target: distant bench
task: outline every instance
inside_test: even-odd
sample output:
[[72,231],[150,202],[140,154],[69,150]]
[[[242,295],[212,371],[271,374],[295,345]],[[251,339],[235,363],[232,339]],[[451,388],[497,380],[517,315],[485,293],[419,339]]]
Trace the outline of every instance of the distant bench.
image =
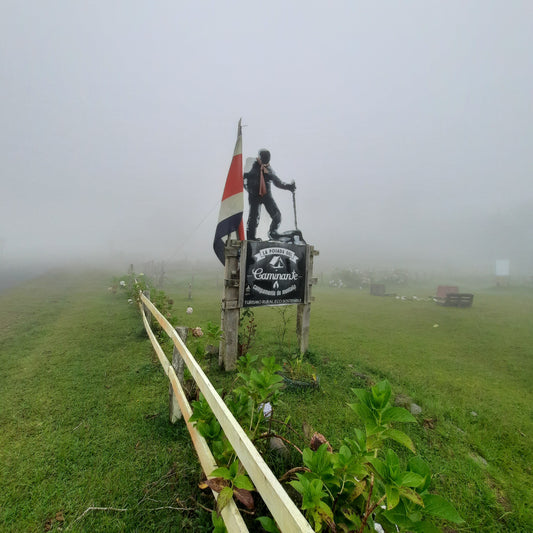
[[471,307],[473,302],[474,295],[470,293],[449,293],[443,298],[436,298],[437,303],[444,306],[467,307]]

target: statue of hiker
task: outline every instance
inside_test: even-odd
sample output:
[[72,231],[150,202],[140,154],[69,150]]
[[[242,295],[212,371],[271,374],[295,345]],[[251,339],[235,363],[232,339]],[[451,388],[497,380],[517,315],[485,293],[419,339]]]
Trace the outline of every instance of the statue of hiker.
[[260,208],[263,203],[272,220],[269,231],[269,238],[276,241],[281,235],[277,232],[281,222],[281,214],[271,193],[271,183],[281,189],[289,190],[294,193],[296,188],[294,180],[289,184],[282,182],[270,166],[270,159],[271,155],[269,151],[265,149],[261,149],[250,171],[244,174],[244,187],[248,191],[249,203],[249,215],[247,225],[247,240],[256,240],[256,232],[260,217]]

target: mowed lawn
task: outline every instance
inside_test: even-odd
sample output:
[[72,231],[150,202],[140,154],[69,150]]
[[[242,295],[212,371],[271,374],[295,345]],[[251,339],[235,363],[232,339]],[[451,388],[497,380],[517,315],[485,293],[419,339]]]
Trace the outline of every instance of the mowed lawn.
[[[212,498],[199,490],[200,470],[185,428],[168,424],[168,385],[144,333],[138,313],[127,302],[127,296],[106,291],[113,273],[69,274],[57,272],[0,294],[0,487],[0,531],[211,531],[209,514],[199,506],[212,507]],[[532,531],[533,391],[533,290],[529,288],[476,288],[472,309],[442,308],[430,300],[370,296],[367,292],[317,286],[311,314],[310,357],[322,381],[319,392],[285,393],[282,409],[297,429],[304,421],[325,435],[335,448],[360,422],[346,404],[356,402],[351,390],[387,377],[395,393],[404,395],[423,408],[416,425],[405,426],[420,454],[431,466],[437,491],[451,501],[466,520],[466,524],[450,531]],[[168,273],[164,289],[175,301],[176,314],[182,325],[201,326],[220,317],[221,283],[215,277]],[[277,308],[254,309],[259,332],[252,352],[261,355],[278,355],[283,319]],[[402,295],[424,297],[435,292],[435,287],[394,289]],[[294,306],[285,318],[289,331],[295,330]],[[222,383],[230,381],[213,369],[213,379]],[[294,334],[286,334],[285,343],[295,345]],[[188,305],[195,307],[192,316],[184,313]],[[90,507],[106,507],[105,511],[85,511]],[[192,302],[187,298],[192,278]],[[406,460],[410,452],[399,451]]]
[[[198,502],[210,507],[212,498],[199,492],[200,470],[186,428],[168,424],[168,382],[154,356],[138,313],[128,304],[126,296],[107,292],[111,277],[109,273],[79,274],[60,272],[28,282],[0,294],[0,532],[85,531],[206,531],[212,530],[210,514],[198,506]],[[84,513],[89,507],[101,507],[107,510],[91,510]]]

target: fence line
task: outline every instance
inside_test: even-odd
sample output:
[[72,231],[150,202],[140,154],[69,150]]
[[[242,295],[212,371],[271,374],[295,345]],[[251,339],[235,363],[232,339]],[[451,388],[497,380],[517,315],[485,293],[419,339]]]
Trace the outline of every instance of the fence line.
[[[169,362],[167,357],[157,340],[151,329],[149,322],[145,314],[143,306],[141,306],[143,323],[156,353],[165,373],[169,379],[180,409],[186,424],[203,470],[207,477],[210,478],[210,473],[217,468],[217,464],[211,452],[205,439],[197,430],[189,420],[192,414],[192,410],[173,367]],[[234,501],[230,501],[230,503],[222,510],[221,515],[227,528],[230,533],[249,532],[240,513]],[[212,489],[215,500],[218,499],[218,493]]]
[[[145,316],[145,308],[150,312],[171,339],[188,368],[190,373],[220,424],[227,438],[276,522],[282,533],[313,532],[312,528],[275,476],[217,392],[176,331],[146,296],[140,292],[143,321],[147,332],[165,372],[169,378],[181,408],[183,402],[182,413],[185,419],[203,468],[207,476],[217,467],[205,440],[188,421],[191,411],[173,367],[157,341]],[[238,532],[247,531],[246,526],[234,523],[237,519],[232,512],[228,523],[223,510],[222,514],[228,530]],[[200,447],[205,456],[210,458],[205,467],[198,448],[196,448],[196,442],[200,443]],[[241,521],[239,510],[234,506]]]

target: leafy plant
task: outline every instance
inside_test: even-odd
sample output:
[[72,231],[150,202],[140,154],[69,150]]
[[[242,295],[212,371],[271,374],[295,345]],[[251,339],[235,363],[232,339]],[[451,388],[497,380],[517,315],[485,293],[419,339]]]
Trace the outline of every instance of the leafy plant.
[[218,344],[223,336],[223,331],[218,324],[214,323],[215,322],[208,321],[205,330],[206,337],[209,342],[214,345],[218,345]]
[[212,477],[207,480],[207,485],[218,493],[217,506],[217,513],[220,514],[220,512],[234,497],[248,509],[253,511],[254,507],[254,501],[251,492],[255,490],[253,484],[240,465],[239,461],[236,459],[227,467],[220,467],[214,470],[211,474]]
[[439,531],[431,522],[431,518],[440,518],[460,524],[462,519],[450,503],[440,497],[429,492],[431,477],[428,466],[418,457],[411,458],[406,469],[402,468],[398,455],[385,445],[391,440],[400,444],[414,453],[414,445],[406,433],[392,427],[393,422],[407,423],[417,421],[407,410],[390,404],[391,391],[390,384],[385,380],[368,390],[352,389],[360,402],[349,405],[364,422],[365,432],[355,428],[352,439],[347,437],[338,452],[328,451],[328,444],[324,443],[315,451],[309,448],[304,449],[302,456],[306,471],[297,475],[297,479],[289,482],[300,494],[302,499],[301,508],[316,531],[374,532],[374,524],[379,523],[386,532],[407,531]]
[[305,359],[305,354],[294,354],[286,358],[283,363],[283,373],[292,380],[301,381],[308,381],[318,386],[318,380],[315,367]]
[[[239,359],[237,380],[239,384],[225,396],[225,403],[247,433],[251,440],[271,435],[271,418],[275,405],[279,402],[282,379],[277,373],[282,368],[276,362],[274,357],[264,358],[258,363],[258,357],[248,354]],[[253,499],[250,492],[254,490],[250,480],[244,473],[237,460],[234,451],[204,397],[202,397],[197,401],[192,402],[193,413],[190,420],[207,441],[219,467],[210,475],[214,477],[206,482],[212,489],[218,492],[217,513],[234,497],[249,509],[253,509]],[[261,517],[262,527],[268,531],[276,531],[275,523],[267,517]]]

